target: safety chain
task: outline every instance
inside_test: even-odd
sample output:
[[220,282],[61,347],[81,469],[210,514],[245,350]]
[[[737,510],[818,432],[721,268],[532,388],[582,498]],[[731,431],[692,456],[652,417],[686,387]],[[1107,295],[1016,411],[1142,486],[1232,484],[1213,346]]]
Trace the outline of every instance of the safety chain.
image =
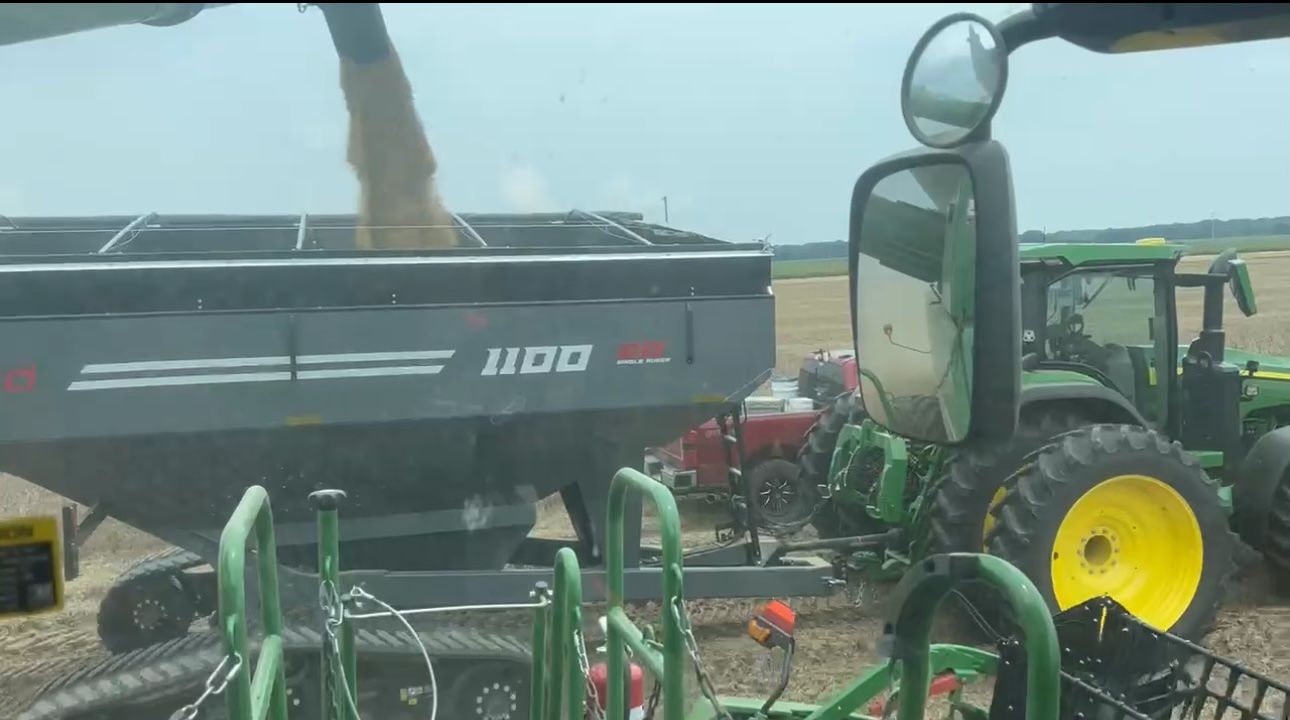
[[[242,657],[236,652],[231,655],[226,655],[215,668],[206,680],[203,692],[193,703],[184,706],[170,716],[170,720],[194,720],[198,717],[201,706],[211,697],[221,695],[226,689],[229,682],[236,677],[242,667]],[[231,661],[232,666],[228,667]]]
[[671,609],[680,629],[688,653],[692,661],[700,689],[702,693],[712,706],[718,717],[724,720],[732,720],[731,716],[720,701],[710,678],[700,658],[698,644],[693,632],[692,625],[683,601],[681,597],[677,596],[673,600]]
[[898,698],[899,690],[896,685],[895,681],[896,673],[896,662],[894,657],[888,660],[887,685],[887,692],[882,714],[880,720],[890,720],[894,715],[899,702]]
[[661,696],[662,680],[655,677],[650,695],[648,699],[643,718],[645,720],[652,720],[657,709]]
[[353,718],[360,718],[355,698],[350,694],[349,685],[340,651],[339,642],[336,632],[342,625],[345,611],[344,600],[332,582],[328,580],[319,584],[319,595],[320,607],[324,614],[325,649],[331,650],[326,655],[325,661],[329,663],[330,671],[325,676],[327,683],[326,691],[333,707],[337,704],[337,700],[343,700]]
[[601,720],[605,717],[605,711],[601,705],[601,700],[595,685],[590,676],[590,665],[586,650],[584,637],[580,627],[574,627],[572,631],[575,651],[580,671],[583,677],[587,692],[591,699],[590,706],[594,717]]

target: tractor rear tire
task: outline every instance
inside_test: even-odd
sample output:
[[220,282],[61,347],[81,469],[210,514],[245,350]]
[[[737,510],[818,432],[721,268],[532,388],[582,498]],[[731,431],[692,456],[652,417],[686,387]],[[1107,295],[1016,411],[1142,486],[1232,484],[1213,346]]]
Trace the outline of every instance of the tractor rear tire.
[[1284,478],[1274,493],[1265,530],[1262,551],[1271,576],[1273,586],[1278,595],[1290,598],[1290,477]]
[[1234,556],[1238,545],[1217,492],[1217,485],[1177,442],[1171,442],[1154,431],[1132,425],[1094,425],[1065,433],[1027,459],[1027,464],[1006,482],[1004,498],[992,510],[996,522],[988,537],[990,553],[1011,562],[1030,577],[1054,614],[1096,596],[1109,595],[1148,625],[1199,643],[1212,626],[1236,565]]

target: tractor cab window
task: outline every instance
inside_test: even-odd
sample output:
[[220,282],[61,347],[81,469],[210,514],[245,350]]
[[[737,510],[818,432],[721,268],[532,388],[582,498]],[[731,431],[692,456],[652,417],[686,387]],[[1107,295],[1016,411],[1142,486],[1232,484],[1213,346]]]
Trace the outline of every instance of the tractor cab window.
[[1156,404],[1149,389],[1154,385],[1155,347],[1158,306],[1153,278],[1141,270],[1105,269],[1067,274],[1052,282],[1047,289],[1047,312],[1042,353],[1047,360],[1078,365],[1110,384],[1138,407],[1150,419],[1154,419]]

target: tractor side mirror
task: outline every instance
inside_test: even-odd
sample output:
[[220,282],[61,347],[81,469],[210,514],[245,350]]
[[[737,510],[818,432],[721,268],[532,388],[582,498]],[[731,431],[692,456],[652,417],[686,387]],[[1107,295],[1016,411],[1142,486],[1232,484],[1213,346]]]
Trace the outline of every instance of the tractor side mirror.
[[1007,79],[1007,52],[1002,36],[994,25],[980,16],[969,13],[955,13],[934,23],[919,40],[907,62],[902,80],[901,102],[904,119],[911,134],[921,143],[930,147],[947,148],[962,144],[987,126],[1001,103]]
[[1229,262],[1229,280],[1231,291],[1240,311],[1247,317],[1252,316],[1257,313],[1257,306],[1252,285],[1249,278],[1248,269],[1243,259],[1237,259]]
[[858,179],[852,198],[849,247],[852,321],[861,396],[873,419],[896,434],[919,441],[949,444],[1006,438],[1015,431],[1020,383],[1020,282],[1012,188],[1006,152],[998,142],[987,141],[949,150],[917,150],[883,160]]
[[1231,292],[1239,309],[1247,318],[1257,313],[1257,305],[1253,288],[1249,277],[1248,268],[1244,260],[1238,257],[1236,249],[1230,249],[1220,254],[1209,267],[1209,273],[1227,276]]

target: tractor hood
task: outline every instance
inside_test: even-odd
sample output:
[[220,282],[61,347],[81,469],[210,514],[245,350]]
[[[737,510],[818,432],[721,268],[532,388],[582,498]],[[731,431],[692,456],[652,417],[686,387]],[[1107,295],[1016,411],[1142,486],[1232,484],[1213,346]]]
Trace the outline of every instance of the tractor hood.
[[[1290,380],[1290,358],[1262,354],[1227,348],[1224,352],[1226,362],[1243,369],[1248,361],[1256,361],[1259,365],[1259,369],[1254,378],[1259,379],[1282,380]],[[1180,358],[1187,351],[1185,346],[1180,349]]]

